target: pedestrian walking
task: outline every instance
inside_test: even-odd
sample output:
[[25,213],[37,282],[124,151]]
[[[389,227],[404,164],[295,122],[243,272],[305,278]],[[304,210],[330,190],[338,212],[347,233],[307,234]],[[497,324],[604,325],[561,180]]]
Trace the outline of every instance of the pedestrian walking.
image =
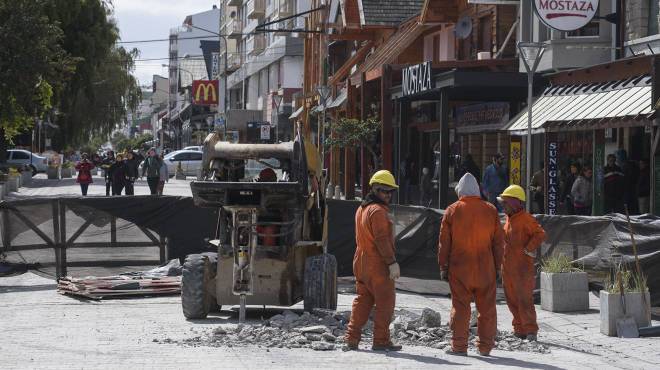
[[398,351],[403,348],[399,345],[395,344],[391,341],[389,327],[394,312],[395,302],[395,280],[400,277],[400,268],[396,260],[394,240],[393,225],[389,215],[389,207],[393,194],[399,188],[393,176],[388,170],[380,170],[375,173],[370,180],[371,192],[365,196],[364,200],[358,209],[355,218],[357,247],[353,262],[353,270],[356,281],[356,290],[357,296],[353,302],[351,315],[345,339],[345,350],[356,350],[361,339],[362,327],[366,324],[373,308],[374,332],[372,350]]
[[492,157],[492,162],[485,170],[482,184],[485,198],[496,207],[498,211],[502,211],[501,205],[497,201],[497,196],[508,186],[508,176],[507,171],[503,163],[504,160],[502,155],[498,153]]
[[160,174],[160,178],[158,186],[157,193],[159,195],[163,195],[164,187],[165,183],[169,181],[169,171],[167,165],[164,161],[164,154],[161,153],[160,157],[161,161]]
[[517,185],[511,185],[502,193],[498,199],[502,204],[507,217],[504,227],[504,255],[502,269],[502,278],[507,304],[513,316],[512,324],[515,336],[532,341],[536,341],[538,330],[533,294],[536,283],[535,257],[536,251],[545,239],[545,232],[535,218],[525,210],[525,204],[526,198],[524,189]]
[[133,152],[129,151],[125,160],[126,167],[125,188],[125,195],[134,195],[134,184],[135,180],[139,177],[139,173],[138,166],[139,168],[139,163],[135,156]]
[[104,176],[106,187],[106,196],[110,196],[112,188],[112,176],[110,176],[110,167],[114,164],[115,160],[114,151],[111,150],[107,152],[106,157],[102,162],[101,168],[102,168],[104,172]]
[[121,194],[125,186],[125,180],[127,171],[126,169],[126,165],[121,154],[118,154],[115,161],[112,165],[109,170],[109,176],[111,177],[112,187],[112,196],[121,195]]
[[452,332],[451,349],[447,350],[447,354],[467,356],[469,329],[471,315],[470,304],[474,299],[478,313],[478,334],[477,347],[481,355],[488,356],[494,346],[497,329],[496,298],[496,288],[502,260],[503,232],[496,207],[481,199],[479,186],[475,177],[470,173],[466,173],[460,180],[456,188],[459,200],[446,208],[441,224],[438,254],[441,280],[448,281],[450,286],[452,303],[450,322]]
[[481,179],[481,170],[475,162],[471,154],[469,152],[462,161],[461,168],[461,177],[466,173],[471,173],[475,178],[480,185]]
[[581,174],[575,181],[571,189],[571,196],[574,210],[576,215],[581,215],[590,216],[592,208],[592,196],[593,192],[592,187],[592,178],[593,172],[590,166],[584,166]]
[[650,208],[650,172],[649,163],[648,159],[642,159],[639,163],[639,176],[637,184],[638,205],[640,214],[645,214],[649,212]]
[[607,156],[607,164],[604,168],[604,180],[603,178],[604,187],[603,191],[604,197],[604,213],[623,213],[624,209],[625,185],[626,181],[622,170],[616,163],[616,157],[613,153]]
[[143,177],[146,175],[151,195],[156,195],[160,178],[160,169],[163,162],[156,154],[155,148],[150,148],[148,152],[148,157],[143,161],[142,176]]
[[78,172],[77,176],[76,181],[80,186],[82,195],[85,196],[87,195],[89,185],[93,182],[91,171],[94,169],[94,164],[90,161],[87,153],[83,153],[81,157],[81,161],[76,164],[75,168]]

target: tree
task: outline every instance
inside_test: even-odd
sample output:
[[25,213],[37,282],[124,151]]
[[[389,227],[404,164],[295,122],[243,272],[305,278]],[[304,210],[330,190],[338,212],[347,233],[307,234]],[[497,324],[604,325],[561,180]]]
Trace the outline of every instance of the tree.
[[70,57],[60,45],[63,35],[62,30],[49,20],[43,9],[44,1],[26,0],[0,0],[0,63],[0,163],[5,163],[7,144],[14,136],[33,127],[36,119],[43,118],[53,105],[55,96],[72,73],[75,59]]
[[353,148],[363,146],[371,153],[372,163],[374,169],[380,168],[380,157],[375,149],[378,143],[378,134],[381,128],[381,123],[377,118],[371,117],[363,121],[350,118],[341,118],[337,121],[333,123],[332,128],[333,135],[326,139],[326,147]]
[[126,112],[135,110],[140,100],[140,90],[136,80],[131,74],[134,68],[134,60],[138,55],[138,49],[128,50],[116,46],[119,36],[117,27],[112,17],[112,5],[111,1],[91,0],[46,0],[46,11],[52,22],[59,24],[64,34],[60,44],[69,54],[77,58],[75,73],[56,97],[58,110],[57,123],[60,127],[58,140],[60,147],[69,144],[76,145],[88,141],[89,137],[103,134],[107,135],[126,118]]

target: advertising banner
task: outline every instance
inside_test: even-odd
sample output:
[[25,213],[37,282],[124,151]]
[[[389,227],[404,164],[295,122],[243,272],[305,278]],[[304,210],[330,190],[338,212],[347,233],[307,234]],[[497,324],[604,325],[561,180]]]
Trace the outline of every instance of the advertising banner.
[[509,174],[510,184],[521,185],[521,149],[522,143],[519,137],[512,137],[510,145],[510,163]]
[[598,10],[599,0],[534,0],[535,11],[540,20],[549,27],[561,31],[573,31],[581,28],[588,24],[594,17]]

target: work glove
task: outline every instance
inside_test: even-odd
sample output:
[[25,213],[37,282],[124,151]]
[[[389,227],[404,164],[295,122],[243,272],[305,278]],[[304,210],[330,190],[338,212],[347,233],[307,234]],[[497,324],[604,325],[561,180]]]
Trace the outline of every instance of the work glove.
[[397,280],[401,275],[400,271],[400,267],[398,263],[396,262],[392,264],[391,264],[388,266],[389,270],[389,275],[390,279],[395,280]]
[[440,280],[444,281],[448,281],[448,270],[441,270],[440,273]]

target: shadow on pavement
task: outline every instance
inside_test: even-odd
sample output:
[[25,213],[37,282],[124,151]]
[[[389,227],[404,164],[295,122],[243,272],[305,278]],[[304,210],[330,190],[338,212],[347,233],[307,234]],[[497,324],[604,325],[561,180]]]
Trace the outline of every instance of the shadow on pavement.
[[529,369],[557,370],[563,370],[563,368],[558,367],[551,365],[541,364],[517,359],[501,357],[490,355],[492,356],[487,357],[479,356],[470,356],[473,358],[478,360],[483,361],[495,366],[508,366]]
[[395,358],[400,359],[406,359],[428,364],[441,365],[445,365],[468,366],[468,364],[456,363],[440,358],[427,356],[411,354],[400,352],[387,352],[386,356]]
[[55,291],[57,287],[57,284],[42,284],[40,285],[32,285],[28,286],[20,285],[0,285],[0,294],[4,293],[27,292],[42,291],[50,290]]

